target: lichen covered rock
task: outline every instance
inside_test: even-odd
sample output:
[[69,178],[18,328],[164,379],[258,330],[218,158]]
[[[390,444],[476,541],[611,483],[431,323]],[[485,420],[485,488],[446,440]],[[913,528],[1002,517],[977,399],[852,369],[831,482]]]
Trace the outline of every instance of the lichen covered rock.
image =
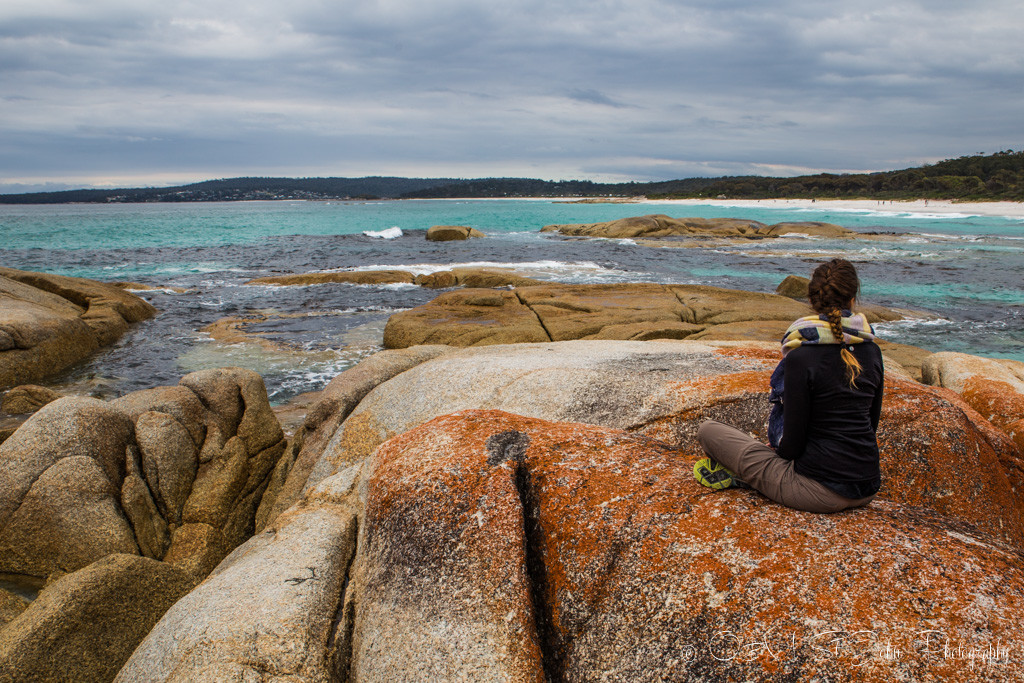
[[1006,432],[1024,456],[1024,362],[1005,359],[993,359],[952,352],[935,353],[926,359],[922,368],[925,382],[931,384],[948,388],[959,393],[968,404],[995,425]]
[[364,541],[353,576],[362,590],[353,634],[352,675],[359,680],[422,680],[442,671],[444,679],[557,680],[949,680],[962,675],[964,662],[942,653],[1004,649],[972,672],[973,680],[1011,680],[1024,675],[1018,651],[1010,654],[1024,605],[1024,564],[1019,553],[969,527],[911,506],[885,502],[830,516],[788,510],[749,491],[714,492],[699,486],[691,475],[693,456],[663,444],[617,431],[575,424],[559,424],[491,411],[470,411],[436,419],[383,445],[375,456],[367,488]]
[[[436,417],[465,409],[496,409],[532,417],[613,427],[654,438],[690,452],[700,452],[694,435],[702,419],[715,419],[733,424],[766,440],[768,379],[779,359],[777,344],[745,342],[693,342],[688,340],[647,342],[589,341],[486,347],[453,351],[415,366],[371,390],[319,450],[306,449],[304,466],[292,472],[286,485],[293,491],[306,489],[343,468],[366,459],[380,443]],[[920,385],[897,374],[888,376],[880,432],[884,499],[926,507],[975,525],[1000,538],[1024,546],[1023,466],[1011,441],[951,393]],[[965,461],[982,469],[972,477],[963,476]]]

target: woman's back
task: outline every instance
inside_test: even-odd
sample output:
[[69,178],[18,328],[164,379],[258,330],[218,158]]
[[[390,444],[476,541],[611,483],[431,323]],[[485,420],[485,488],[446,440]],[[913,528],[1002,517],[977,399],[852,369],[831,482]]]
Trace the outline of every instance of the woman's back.
[[789,352],[785,358],[785,407],[783,436],[778,451],[780,457],[794,461],[798,473],[829,484],[836,482],[866,482],[876,479],[879,474],[877,442],[875,436],[881,409],[883,378],[883,366],[880,350],[876,344],[868,342],[847,347],[860,364],[862,370],[851,387],[845,365],[840,356],[840,346],[835,344],[802,346]]

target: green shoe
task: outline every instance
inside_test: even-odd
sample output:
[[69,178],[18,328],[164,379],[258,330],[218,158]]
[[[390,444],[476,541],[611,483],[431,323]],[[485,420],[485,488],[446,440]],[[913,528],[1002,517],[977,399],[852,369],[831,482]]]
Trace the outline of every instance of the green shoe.
[[717,490],[729,488],[735,485],[734,474],[729,470],[713,459],[708,456],[697,461],[693,469],[696,480],[702,485]]

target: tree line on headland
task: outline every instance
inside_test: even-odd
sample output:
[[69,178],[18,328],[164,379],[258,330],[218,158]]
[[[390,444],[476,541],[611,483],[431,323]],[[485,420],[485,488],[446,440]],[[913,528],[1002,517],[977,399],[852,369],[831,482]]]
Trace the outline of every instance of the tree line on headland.
[[263,200],[362,200],[388,198],[603,197],[694,198],[827,198],[895,200],[924,198],[969,201],[1024,201],[1024,152],[1007,150],[988,155],[977,154],[901,170],[858,174],[820,174],[791,177],[746,176],[684,179],[657,182],[602,183],[580,180],[549,181],[523,178],[458,179],[450,178],[419,179],[390,177],[340,178],[262,178],[254,177],[214,180],[174,187],[67,191],[0,195],[0,204],[180,202]]

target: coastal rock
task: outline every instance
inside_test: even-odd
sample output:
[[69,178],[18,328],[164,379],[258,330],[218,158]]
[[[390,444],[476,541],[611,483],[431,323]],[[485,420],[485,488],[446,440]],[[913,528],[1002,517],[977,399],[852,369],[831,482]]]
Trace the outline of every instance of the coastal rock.
[[484,267],[478,268],[461,267],[452,269],[418,274],[409,271],[393,270],[379,270],[303,273],[264,277],[251,280],[245,284],[254,285],[300,286],[334,283],[363,284],[371,285],[388,284],[414,284],[424,287],[437,289],[450,288],[459,286],[484,288],[515,287],[541,284],[541,281],[518,274],[513,269]]
[[[349,466],[363,462],[383,441],[440,415],[470,408],[495,408],[524,415],[632,429],[661,425],[672,430],[672,438],[696,446],[695,433],[700,414],[743,423],[745,427],[763,434],[767,409],[767,378],[778,359],[777,345],[765,344],[739,358],[727,342],[720,347],[691,342],[580,341],[559,343],[510,345],[451,350],[411,365],[376,385],[357,379],[372,376],[375,356],[348,371],[361,399],[349,406],[340,425],[325,420],[316,440],[307,439],[296,465],[291,468],[284,488],[292,492],[274,505],[279,510],[328,477]],[[681,382],[697,377],[760,370],[764,386],[755,389],[739,384],[713,397],[696,392],[682,393]],[[695,414],[676,422],[681,406],[692,405]],[[362,365],[371,365],[363,374]]]
[[340,680],[347,670],[347,648],[336,652],[335,639],[345,640],[348,634],[340,603],[356,541],[356,512],[343,501],[353,482],[351,476],[332,491],[332,482],[325,482],[325,490],[302,507],[282,517],[274,527],[250,539],[225,559],[205,582],[174,605],[140,645],[115,680],[126,683],[136,681],[193,681],[258,680],[266,672],[273,672],[275,679],[311,681]]
[[263,277],[250,280],[244,284],[256,285],[303,286],[335,283],[372,285],[402,283],[413,284],[414,276],[409,272],[397,270],[373,270],[364,271],[314,272]]
[[451,271],[455,277],[458,285],[463,287],[474,288],[524,287],[544,283],[539,280],[521,275],[512,269],[483,267],[477,268],[462,268],[455,268]]
[[[943,680],[954,676],[960,663],[938,655],[943,647],[983,647],[1015,633],[1024,601],[1021,506],[1007,471],[1017,454],[1007,438],[948,390],[920,385],[889,372],[881,430],[884,490],[868,508],[828,516],[788,510],[749,490],[709,491],[692,480],[692,464],[701,453],[694,434],[702,419],[720,419],[764,438],[769,373],[778,360],[777,343],[575,341],[464,349],[387,352],[352,369],[317,409],[273,507],[286,504],[285,488],[301,492],[262,532],[235,550],[201,586],[169,611],[119,674],[120,681],[245,679],[266,671],[305,680],[595,679],[603,675],[628,680],[757,680],[783,675],[798,681],[843,672],[837,680]],[[1019,678],[1020,661],[1000,658],[989,681]],[[975,462],[983,477],[962,477],[963,461]],[[940,650],[918,638],[925,631],[941,639]],[[902,657],[886,656],[886,645],[901,648]],[[749,649],[772,634],[771,648]]]
[[38,412],[0,446],[0,572],[44,576],[59,571],[74,571],[112,553],[139,553],[134,534],[120,507],[120,491],[124,480],[126,451],[133,438],[133,425],[127,416],[100,400],[68,397],[50,404]]
[[758,239],[796,233],[829,238],[855,238],[859,233],[834,224],[819,222],[786,222],[769,226],[757,221],[734,218],[672,218],[663,214],[657,214],[619,219],[607,222],[590,224],[549,225],[542,228],[542,232],[558,232],[565,235],[621,239],[643,238],[648,239],[681,236]]
[[[139,554],[156,559],[170,555],[178,565],[209,569],[229,551],[253,534],[255,513],[277,461],[287,443],[269,404],[261,377],[252,371],[229,368],[191,373],[179,385],[138,392],[109,403],[89,398],[63,398],[42,408],[0,445],[0,572],[43,577],[76,570],[113,553]],[[189,524],[209,525],[209,533],[193,528],[182,531]],[[202,557],[191,558],[192,550]]]
[[516,292],[478,289],[468,289],[443,293],[428,305],[391,315],[385,327],[382,344],[388,349],[404,348],[416,345],[442,344],[464,346],[510,343],[529,341],[549,341],[550,338],[533,311],[522,303]]
[[472,238],[484,237],[485,235],[477,229],[467,226],[443,225],[436,225],[428,229],[426,235],[426,239],[430,241],[457,241]]
[[49,376],[90,355],[101,347],[111,344],[127,331],[130,324],[152,317],[156,310],[145,301],[114,286],[85,279],[39,273],[0,267],[0,388],[23,384]]
[[33,413],[44,406],[62,397],[60,393],[48,388],[36,385],[23,385],[13,388],[6,392],[0,405],[0,411],[10,414],[24,414]]
[[59,579],[45,588],[23,612],[0,629],[0,681],[7,683],[26,681],[110,681],[165,611],[194,585],[191,577],[165,563],[132,555],[113,554]]
[[305,486],[311,470],[342,423],[365,396],[377,386],[418,365],[450,351],[449,347],[441,345],[427,345],[398,350],[391,350],[378,353],[336,376],[321,393],[321,398],[310,411],[275,468],[271,481],[263,496],[255,521],[258,532],[296,501]]
[[1010,436],[1024,456],[1024,362],[1005,359],[992,359],[952,352],[941,352],[930,356],[922,363],[923,379],[926,383],[951,389],[961,395],[966,403]]
[[[733,327],[720,332],[727,338],[778,341],[792,320],[812,313],[808,305],[777,295],[694,285],[667,285],[642,283],[578,285],[551,283],[517,287],[514,293],[466,290],[442,294],[426,305],[392,315],[385,328],[384,347],[398,348],[427,343],[442,343],[457,346],[577,339],[607,339],[656,338],[652,331],[660,327],[666,330],[665,338],[699,335],[713,339],[713,327],[732,323]],[[901,319],[900,313],[879,307],[864,308],[869,321]]]
[[796,299],[806,300],[808,297],[808,291],[809,279],[801,276],[789,275],[780,283],[774,293]]
[[[514,292],[496,292],[470,289],[442,294],[426,305],[391,315],[385,328],[383,341],[385,348],[404,348],[420,344],[441,344],[465,346],[588,339],[652,340],[677,339],[732,341],[779,341],[793,320],[813,313],[808,305],[783,296],[698,285],[667,285],[643,283],[579,285],[545,283],[517,286]],[[920,379],[920,362],[931,353],[917,347],[879,340],[883,353],[903,366],[916,379]],[[867,303],[857,308],[872,323],[902,319],[903,313]]]
[[3,627],[12,620],[26,610],[30,603],[24,598],[0,587],[0,632],[2,632]]
[[[817,515],[786,509],[748,491],[712,492],[692,480],[692,454],[615,430],[544,421],[492,411],[469,411],[439,418],[387,442],[376,452],[366,486],[365,520],[349,590],[358,596],[351,642],[351,677],[357,680],[748,680],[829,678],[836,680],[946,680],[961,676],[963,663],[942,655],[942,648],[967,648],[1013,641],[1024,605],[1024,565],[1019,554],[982,533],[913,507],[887,502],[835,515]],[[1024,675],[1019,659],[1004,656],[973,675],[979,680],[1007,680]],[[887,646],[901,650],[901,657],[885,657]],[[920,634],[935,634],[935,643],[922,643]]]
[[[334,434],[307,472],[304,491],[344,468],[364,461],[382,442],[441,415],[468,409],[496,409],[526,416],[612,427],[654,438],[690,453],[697,453],[696,430],[703,419],[718,419],[766,439],[768,379],[779,358],[777,344],[750,342],[695,342],[687,340],[642,342],[590,341],[483,347],[454,351],[411,368],[369,392]],[[880,432],[884,498],[929,508],[975,525],[1000,538],[1024,545],[1024,508],[1017,485],[1018,455],[1011,441],[952,394],[906,381],[901,373],[889,373]],[[983,475],[964,479],[959,468],[965,459],[982,464]],[[288,485],[295,491],[302,475],[297,469]],[[311,448],[307,453],[310,461],[317,455]]]

